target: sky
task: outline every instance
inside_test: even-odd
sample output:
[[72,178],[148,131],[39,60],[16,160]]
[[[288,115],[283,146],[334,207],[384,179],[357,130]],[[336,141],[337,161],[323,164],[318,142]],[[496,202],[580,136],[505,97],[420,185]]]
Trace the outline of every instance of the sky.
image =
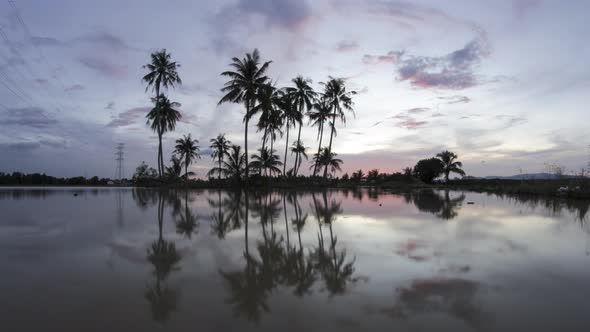
[[[208,140],[223,132],[234,144],[243,145],[243,105],[231,104],[218,105],[224,80],[220,73],[228,69],[232,57],[242,57],[257,47],[264,61],[272,60],[268,74],[278,87],[289,86],[296,75],[310,78],[316,91],[329,76],[345,78],[347,87],[358,92],[354,97],[354,113],[348,113],[346,126],[338,124],[333,150],[344,161],[343,174],[360,168],[394,172],[448,149],[458,154],[468,175],[479,176],[542,172],[548,164],[564,165],[568,172],[578,172],[590,162],[590,139],[587,108],[590,102],[590,45],[586,30],[590,1],[515,0],[481,1],[294,0],[142,1],[16,0],[0,2],[0,171],[42,172],[56,176],[85,176],[116,177],[115,146],[125,143],[125,175],[130,176],[141,160],[156,167],[157,138],[146,123],[145,114],[149,111],[151,93],[141,80],[151,52],[165,48],[179,64],[183,84],[166,92],[171,99],[181,103],[182,118],[175,131],[164,135],[165,160],[169,159],[175,140],[189,133],[200,141],[202,159],[190,168],[201,178],[212,165]],[[302,130],[302,141],[312,154],[317,148],[317,129],[305,125]],[[261,146],[261,136],[252,125],[249,131],[250,152]],[[275,142],[282,158],[285,140]],[[288,164],[292,165],[295,156],[289,155]]]

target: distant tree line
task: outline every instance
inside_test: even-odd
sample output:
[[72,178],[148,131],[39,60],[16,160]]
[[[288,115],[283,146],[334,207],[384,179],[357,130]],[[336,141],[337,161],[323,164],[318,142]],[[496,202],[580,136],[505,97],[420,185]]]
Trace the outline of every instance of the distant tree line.
[[68,178],[61,178],[39,173],[33,173],[29,174],[18,172],[8,173],[0,172],[0,185],[28,185],[51,186],[79,186],[83,185],[88,186],[102,186],[111,185],[117,182],[107,178],[100,178],[96,176],[90,178],[86,178],[81,176]]

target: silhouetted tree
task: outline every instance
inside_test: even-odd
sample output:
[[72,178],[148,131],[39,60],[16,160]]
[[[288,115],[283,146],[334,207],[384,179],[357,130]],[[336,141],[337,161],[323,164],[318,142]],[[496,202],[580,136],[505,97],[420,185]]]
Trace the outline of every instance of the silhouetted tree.
[[442,161],[436,158],[432,158],[428,159],[424,159],[419,161],[415,166],[413,172],[415,176],[425,183],[432,183],[435,178],[439,177],[443,173],[444,167]]
[[222,163],[223,160],[228,153],[230,149],[231,142],[225,138],[225,134],[220,134],[215,138],[210,139],[210,148],[212,151],[211,156],[213,159],[217,159],[218,167],[211,169],[208,173],[209,176],[213,176],[216,172],[218,175],[218,179],[220,179],[223,172]]
[[[299,123],[298,139],[297,137],[296,145],[301,145],[300,137],[304,115],[305,115],[304,110],[305,108],[310,111],[315,101],[317,94],[310,85],[312,81],[309,79],[305,79],[301,76],[298,76],[291,81],[294,83],[295,87],[287,87],[285,90],[289,96],[295,107],[301,115],[301,119]],[[297,152],[294,167],[294,175],[297,176],[297,173],[300,156],[300,152]]]
[[464,176],[465,172],[461,169],[462,165],[461,161],[457,161],[458,156],[454,153],[447,150],[437,154],[437,157],[442,161],[443,167],[442,173],[445,175],[445,182],[448,182],[450,173],[455,173]]
[[244,117],[245,159],[246,168],[245,169],[245,177],[247,181],[249,174],[248,151],[248,124],[253,114],[252,110],[255,106],[258,89],[267,82],[269,78],[265,74],[271,62],[272,61],[265,62],[261,65],[260,55],[256,48],[252,53],[247,53],[245,58],[241,59],[234,57],[230,65],[233,70],[222,72],[221,75],[229,79],[221,90],[225,94],[221,99],[218,104],[227,102],[238,103],[243,103],[246,109],[246,113]]
[[[178,74],[177,69],[181,66],[176,62],[171,61],[171,54],[167,53],[165,49],[150,54],[151,60],[150,62],[142,67],[149,72],[141,79],[147,84],[146,91],[151,87],[155,92],[156,103],[160,96],[160,91],[161,87],[167,88],[172,87],[176,84],[183,84]],[[160,137],[158,153],[158,173],[161,177],[164,171],[162,152],[161,137]]]
[[181,105],[179,103],[170,101],[167,97],[160,94],[158,98],[152,98],[152,102],[154,103],[154,107],[146,116],[149,125],[151,121],[151,129],[158,134],[159,145],[158,149],[160,176],[164,170],[164,166],[162,146],[162,137],[165,132],[174,130],[177,122],[181,117],[181,113],[175,109]]
[[181,160],[183,160],[185,168],[185,180],[188,181],[188,174],[189,176],[188,168],[193,161],[193,160],[200,159],[200,150],[198,144],[198,140],[192,139],[190,134],[182,136],[184,137],[176,140],[175,151],[180,157]]

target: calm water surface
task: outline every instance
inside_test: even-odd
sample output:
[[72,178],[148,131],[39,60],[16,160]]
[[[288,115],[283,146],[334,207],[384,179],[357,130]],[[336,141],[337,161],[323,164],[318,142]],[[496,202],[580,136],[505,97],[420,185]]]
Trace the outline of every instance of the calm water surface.
[[168,191],[137,189],[94,189],[90,188],[24,189],[0,188],[0,330],[10,331],[360,331],[590,331],[590,220],[587,202],[502,197],[466,192],[424,191],[401,194],[371,191],[286,192]]

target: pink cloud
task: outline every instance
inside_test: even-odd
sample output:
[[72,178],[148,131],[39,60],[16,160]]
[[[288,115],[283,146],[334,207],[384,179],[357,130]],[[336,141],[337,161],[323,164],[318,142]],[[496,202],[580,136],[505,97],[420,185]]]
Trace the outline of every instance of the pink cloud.
[[375,65],[385,63],[394,63],[398,62],[403,54],[403,52],[399,51],[391,51],[384,55],[377,55],[365,54],[362,59],[362,63],[369,65]]

